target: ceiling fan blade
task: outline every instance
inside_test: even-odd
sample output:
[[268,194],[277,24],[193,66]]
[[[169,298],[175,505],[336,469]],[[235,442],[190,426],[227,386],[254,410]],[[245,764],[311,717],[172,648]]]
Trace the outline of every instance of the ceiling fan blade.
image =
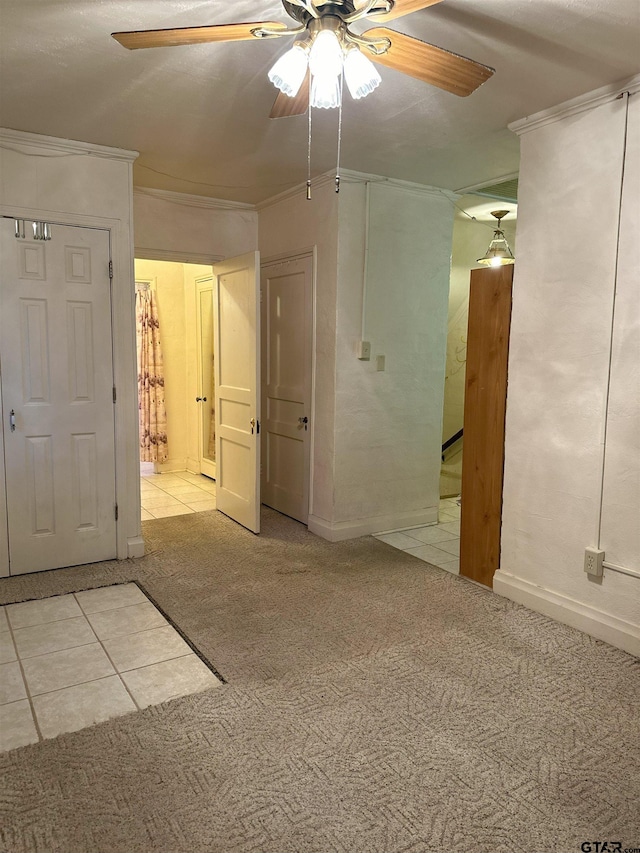
[[270,118],[274,119],[305,114],[309,107],[309,71],[298,93],[295,97],[290,97],[280,92],[275,101],[270,114]]
[[217,42],[248,40],[255,38],[253,31],[259,28],[267,28],[271,30],[287,30],[286,24],[279,22],[252,22],[232,24],[195,27],[112,33],[112,37],[126,48],[132,50],[142,48],[177,46]]
[[367,20],[380,21],[387,21],[404,16],[413,12],[426,8],[442,1],[443,0],[396,0],[392,9],[389,13],[375,15],[371,15]]
[[377,55],[367,54],[374,61],[462,97],[469,95],[494,74],[494,69],[459,55],[406,35],[381,27],[366,30],[363,35],[369,38],[388,38],[391,42],[391,46],[385,54]]

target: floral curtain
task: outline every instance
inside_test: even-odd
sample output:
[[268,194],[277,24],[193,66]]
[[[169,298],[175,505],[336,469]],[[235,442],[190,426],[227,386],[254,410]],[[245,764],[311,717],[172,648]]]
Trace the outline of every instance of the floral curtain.
[[144,462],[163,462],[167,460],[166,410],[165,405],[163,365],[158,317],[155,296],[150,288],[136,290],[136,316],[138,372],[140,460]]

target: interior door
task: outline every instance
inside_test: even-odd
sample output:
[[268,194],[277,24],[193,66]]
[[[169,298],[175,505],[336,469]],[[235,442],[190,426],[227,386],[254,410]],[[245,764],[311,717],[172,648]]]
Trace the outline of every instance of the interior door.
[[260,365],[259,286],[259,253],[254,252],[213,265],[215,331],[214,338],[216,437],[217,508],[256,534],[260,529]]
[[116,558],[115,460],[109,238],[107,230],[51,225],[51,240],[34,239],[27,221],[24,238],[15,238],[13,220],[2,219],[1,224],[2,287],[0,291],[0,358],[2,366],[3,423],[10,572],[16,574]]
[[313,270],[312,255],[263,266],[261,277],[262,301],[262,325],[263,413],[262,437],[263,449],[262,496],[263,503],[306,524],[309,512],[311,386],[312,368],[312,316]]
[[198,356],[197,362],[198,390],[196,401],[199,407],[198,425],[200,472],[209,477],[216,479],[216,451],[215,444],[216,434],[214,356],[214,319],[213,278],[196,279],[196,309]]

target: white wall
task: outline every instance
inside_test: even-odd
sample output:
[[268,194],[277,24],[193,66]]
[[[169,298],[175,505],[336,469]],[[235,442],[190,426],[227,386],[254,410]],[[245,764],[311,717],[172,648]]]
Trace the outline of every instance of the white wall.
[[136,257],[153,259],[205,263],[254,251],[258,244],[258,214],[250,205],[236,204],[198,196],[138,188],[134,192],[134,220]]
[[338,254],[338,197],[330,181],[314,184],[312,201],[307,201],[304,189],[267,203],[259,210],[259,244],[262,261],[281,256],[291,256],[316,247],[316,255],[314,311],[315,393],[312,402],[311,430],[312,434],[312,468],[310,513],[325,518],[333,518],[334,492],[335,436],[336,308]]
[[[315,185],[311,202],[302,191],[268,204],[260,209],[260,247],[263,257],[293,254],[316,245],[317,265],[315,317],[316,333],[315,393],[313,425],[313,473],[310,529],[333,541],[387,529],[413,526],[437,521],[447,305],[453,209],[448,199],[436,190],[348,173],[338,196],[330,179]],[[361,338],[364,263],[367,238],[367,196],[369,209],[365,334],[372,345],[372,361],[358,361],[355,348]],[[376,371],[376,355],[386,356],[386,371]]]
[[[362,285],[367,194],[365,182],[342,184],[339,212],[339,260],[338,264],[335,505],[332,525],[333,537],[414,526],[437,521],[447,314],[453,210],[450,200],[431,188],[375,181],[369,184],[369,214],[364,337],[371,342],[371,361],[359,361],[356,356],[356,346],[362,335]],[[385,369],[381,372],[376,369],[376,356],[385,356]]]
[[[621,272],[615,297],[618,230],[627,102],[614,91],[599,92],[516,125],[522,137],[519,191],[518,252],[514,285],[507,406],[501,567],[495,578],[494,590],[640,655],[640,579],[606,569],[603,578],[595,581],[583,572],[584,550],[601,542],[608,552],[638,568],[638,545],[613,524],[599,533],[608,382],[612,341],[612,311],[616,307],[613,331],[614,375],[628,384],[637,378],[638,319],[626,318],[624,306],[630,304],[640,271],[637,230],[628,238],[633,223],[637,223],[637,184],[630,184],[622,214]],[[621,450],[626,457],[625,473],[631,483],[637,483],[640,454],[631,428],[623,434],[613,429],[605,435],[610,459]],[[614,488],[615,512],[638,528],[640,513],[637,487]],[[638,102],[631,99],[630,129],[633,140],[627,151],[627,181],[638,175]],[[627,384],[626,420],[638,417],[638,389]],[[612,424],[620,425],[620,389],[611,400]]]
[[136,385],[135,326],[133,306],[132,221],[132,166],[136,153],[84,143],[46,137],[18,131],[0,129],[0,211],[6,215],[30,219],[44,219],[50,222],[109,229],[114,270],[112,315],[114,343],[114,374],[118,395],[115,413],[116,429],[116,491],[119,513],[117,548],[119,557],[138,556],[144,552],[140,531],[139,470]]

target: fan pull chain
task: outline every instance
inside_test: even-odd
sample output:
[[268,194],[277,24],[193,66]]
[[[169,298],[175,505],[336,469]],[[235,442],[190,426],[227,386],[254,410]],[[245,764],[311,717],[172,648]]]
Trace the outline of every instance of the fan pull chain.
[[340,193],[340,163],[341,151],[342,129],[342,109],[343,99],[344,77],[344,72],[342,72],[340,78],[340,95],[339,110],[338,133],[337,162],[335,184],[335,189],[336,193]]
[[307,183],[306,196],[307,200],[311,200],[311,157],[312,135],[312,117],[311,94],[311,75],[309,75],[309,96],[308,119],[308,168]]

